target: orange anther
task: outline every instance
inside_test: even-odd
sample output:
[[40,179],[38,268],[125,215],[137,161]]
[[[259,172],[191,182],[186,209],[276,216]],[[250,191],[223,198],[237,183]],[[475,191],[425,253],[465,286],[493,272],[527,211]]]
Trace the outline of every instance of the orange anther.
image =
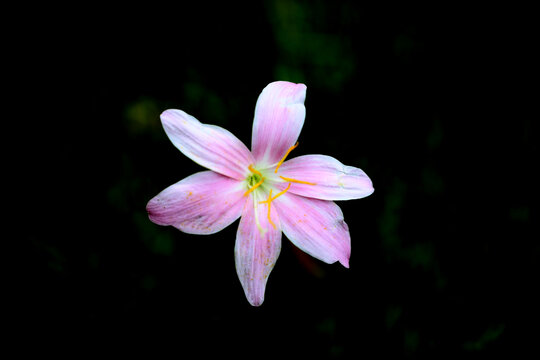
[[297,147],[299,143],[297,141],[297,143],[288,149],[286,153],[283,157],[278,163],[275,170],[275,172],[276,174],[278,170],[281,165],[285,160],[291,151]]
[[309,182],[295,179],[291,178],[288,178],[283,176],[278,176],[282,179],[286,181],[291,182],[303,184],[312,185],[316,185],[316,183]]
[[289,183],[287,187],[288,188],[286,188],[280,192],[275,196],[271,199],[272,201],[276,199],[278,197],[284,194],[290,189],[291,183]]

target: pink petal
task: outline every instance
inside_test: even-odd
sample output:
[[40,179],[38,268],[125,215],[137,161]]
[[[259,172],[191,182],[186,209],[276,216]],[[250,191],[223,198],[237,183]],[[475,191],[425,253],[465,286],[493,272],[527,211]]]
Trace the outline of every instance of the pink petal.
[[186,233],[199,234],[210,234],[218,232],[236,220],[241,214],[246,199],[243,195],[245,191],[245,185],[241,182],[211,171],[204,171],[192,175],[167,188],[149,201],[146,208],[148,212],[150,220],[159,225],[171,225]]
[[244,179],[249,173],[248,166],[254,163],[254,159],[246,146],[230,132],[218,126],[202,124],[195,118],[180,110],[175,110],[171,109],[166,111],[161,114],[161,118],[163,126],[171,142],[185,155],[197,163],[209,169],[224,175],[240,180]]
[[[268,221],[268,209],[266,204],[257,204],[255,209],[252,195],[245,204],[237,234],[235,249],[235,260],[237,273],[247,298],[251,305],[256,306],[261,305],[264,300],[265,288],[268,277],[279,255],[281,247],[281,231],[279,227],[279,221],[275,208],[271,205],[271,217],[276,227],[275,229]],[[258,219],[259,225],[256,224]]]
[[283,163],[279,169],[278,175],[316,184],[317,185],[310,185],[298,183],[293,183],[289,191],[298,195],[325,200],[346,200],[363,198],[371,194],[374,190],[370,178],[359,168],[344,165],[336,159],[332,157],[323,155],[307,155],[293,158]]
[[253,155],[259,164],[270,165],[277,163],[285,154],[288,149],[296,143],[304,122],[305,116],[305,110],[304,103],[306,92],[306,86],[303,84],[297,84],[281,81],[271,83],[264,88],[257,101],[253,126],[252,141],[252,149]]
[[273,205],[277,208],[283,232],[292,243],[305,252],[318,259],[327,263],[333,263],[338,261],[345,267],[349,268],[350,246],[350,235],[341,210],[334,202],[308,198],[287,193],[273,201]]

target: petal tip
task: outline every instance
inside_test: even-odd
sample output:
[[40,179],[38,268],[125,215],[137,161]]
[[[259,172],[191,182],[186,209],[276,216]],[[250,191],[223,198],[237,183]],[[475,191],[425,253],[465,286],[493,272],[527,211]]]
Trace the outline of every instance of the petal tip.
[[260,307],[264,301],[264,298],[248,298],[249,303],[254,307]]
[[175,109],[167,109],[160,114],[160,118],[164,126],[170,125],[177,124],[182,120],[184,123],[187,121],[193,120],[194,118],[185,112],[181,110]]
[[159,208],[159,204],[160,200],[157,196],[148,201],[148,202],[146,206],[146,209],[149,220],[158,225],[169,225],[160,219]]
[[146,205],[145,209],[149,215],[153,212],[154,206],[155,208],[156,197],[155,197],[151,199],[150,199]]
[[170,109],[166,109],[168,110],[163,111],[160,115],[161,120],[165,120],[170,118],[172,116],[180,110]]
[[342,258],[344,259],[340,259],[339,261],[344,267],[348,269],[349,267],[349,258]]
[[263,91],[268,91],[273,93],[276,92],[282,97],[287,98],[294,103],[303,103],[305,99],[307,87],[304,83],[295,83],[287,81],[276,81],[267,85]]

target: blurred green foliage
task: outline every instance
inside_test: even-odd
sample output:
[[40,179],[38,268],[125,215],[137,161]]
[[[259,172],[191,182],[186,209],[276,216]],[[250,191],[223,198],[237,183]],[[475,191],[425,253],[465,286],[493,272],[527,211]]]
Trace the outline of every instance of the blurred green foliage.
[[488,328],[479,338],[479,339],[475,341],[471,341],[464,343],[463,347],[467,350],[472,351],[480,351],[486,347],[490,343],[496,340],[503,332],[505,327],[503,324],[496,325],[498,326]]
[[[321,86],[333,91],[339,91],[352,75],[355,69],[355,57],[348,37],[341,36],[337,33],[328,32],[326,26],[331,24],[323,23],[319,20],[323,18],[328,19],[327,9],[321,1],[314,4],[281,0],[267,2],[268,14],[276,42],[277,57],[274,73],[275,79],[287,79],[294,82],[311,82],[316,81]],[[340,11],[340,15],[346,18],[347,4],[337,4],[335,11]]]

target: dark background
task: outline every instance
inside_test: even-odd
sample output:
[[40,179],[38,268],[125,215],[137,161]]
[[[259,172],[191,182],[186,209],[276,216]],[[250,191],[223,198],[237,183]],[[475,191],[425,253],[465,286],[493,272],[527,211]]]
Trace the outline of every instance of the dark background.
[[[479,358],[533,351],[538,341],[538,283],[540,252],[533,199],[537,194],[535,124],[524,106],[535,97],[525,90],[533,75],[526,69],[534,43],[528,40],[533,27],[525,9],[459,6],[366,5],[355,1],[268,1],[247,5],[204,3],[161,8],[147,4],[116,8],[95,5],[21,10],[18,28],[27,30],[20,39],[11,38],[13,67],[8,69],[17,80],[19,146],[32,149],[16,163],[21,195],[16,191],[17,244],[24,244],[12,276],[19,286],[14,337],[29,343],[39,340],[43,349],[60,352],[75,344],[79,352],[114,345],[123,352],[137,352],[141,347],[183,355],[290,356],[337,358],[430,358],[439,357]],[[249,146],[254,108],[261,89],[276,79],[307,84],[306,121],[297,148],[291,155],[326,154],[364,170],[374,182],[375,193],[364,200],[339,202],[353,238],[350,269],[322,263],[298,251],[284,236],[280,258],[268,281],[265,302],[259,309],[249,306],[236,275],[233,254],[237,222],[216,235],[194,236],[149,222],[144,206],[158,191],[202,169],[175,149],[163,132],[158,114],[169,108],[182,109],[205,123],[223,126]]]

